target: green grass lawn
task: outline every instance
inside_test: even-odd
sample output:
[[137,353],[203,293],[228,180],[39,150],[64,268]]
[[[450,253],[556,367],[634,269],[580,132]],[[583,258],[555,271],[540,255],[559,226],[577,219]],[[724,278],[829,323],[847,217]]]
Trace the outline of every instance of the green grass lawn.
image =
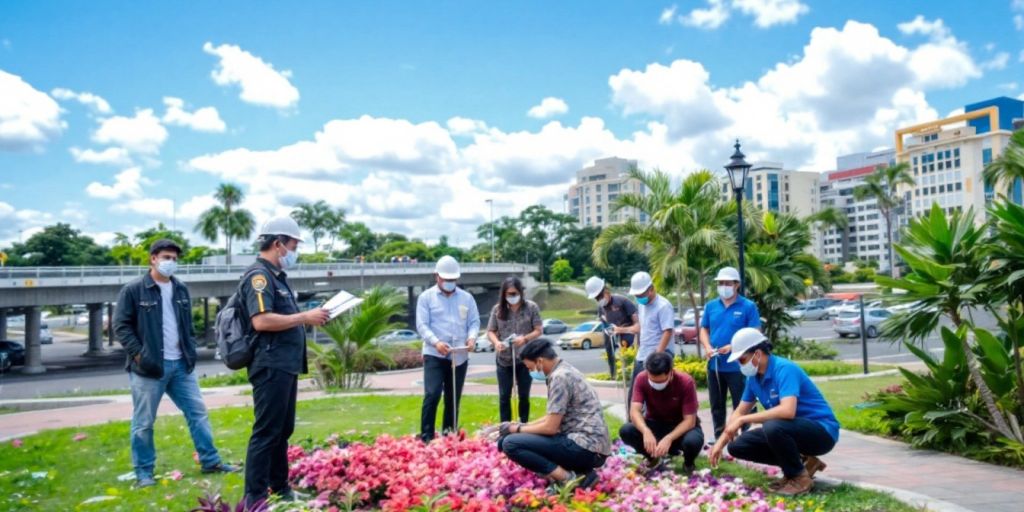
[[571,325],[596,319],[596,303],[583,295],[555,287],[550,292],[545,288],[540,289],[533,298],[540,308],[543,318],[557,318]]
[[817,383],[820,390],[831,405],[836,416],[843,428],[869,434],[878,435],[887,433],[887,429],[883,428],[881,420],[884,414],[880,411],[856,407],[865,402],[865,394],[872,394],[891,385],[900,384],[903,380],[902,374],[885,376],[860,379],[842,380]]

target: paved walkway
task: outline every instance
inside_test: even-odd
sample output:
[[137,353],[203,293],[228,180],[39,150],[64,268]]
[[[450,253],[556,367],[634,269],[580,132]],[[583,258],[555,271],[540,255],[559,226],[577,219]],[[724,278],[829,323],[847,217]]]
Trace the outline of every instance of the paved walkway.
[[[895,493],[899,498],[927,506],[928,510],[1002,512],[1018,512],[1024,509],[1024,471],[985,464],[938,452],[913,449],[903,443],[844,430],[836,448],[824,458],[829,466],[822,476],[861,484],[865,486]],[[60,400],[71,407],[0,415],[0,442],[47,429],[84,426],[129,419],[131,414],[130,397],[121,396],[66,399]],[[421,371],[407,371],[372,376],[370,387],[396,394],[421,393]],[[204,397],[209,408],[251,405],[251,396],[238,394],[246,386],[205,390]],[[597,387],[601,399],[613,405],[612,412],[622,416],[625,410],[623,391],[617,388]],[[496,394],[496,386],[466,382],[466,394]],[[160,414],[176,414],[177,410],[166,398],[159,409]],[[706,434],[710,436],[711,421],[707,410],[701,410]],[[310,399],[324,396],[316,391],[300,392],[300,399]],[[491,366],[471,367],[468,373],[492,373]],[[544,384],[534,384],[534,396],[545,396]],[[701,392],[700,400],[706,400],[706,394]]]

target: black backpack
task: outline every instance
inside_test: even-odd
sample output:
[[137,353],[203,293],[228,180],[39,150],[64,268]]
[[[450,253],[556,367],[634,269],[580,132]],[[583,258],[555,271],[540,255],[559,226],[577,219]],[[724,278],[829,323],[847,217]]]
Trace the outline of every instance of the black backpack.
[[[215,330],[217,342],[217,349],[221,359],[229,369],[236,370],[248,367],[253,360],[258,333],[254,332],[251,325],[251,321],[240,298],[240,284],[238,288],[229,298],[216,315],[215,324]],[[241,283],[257,271],[249,271],[243,277]]]

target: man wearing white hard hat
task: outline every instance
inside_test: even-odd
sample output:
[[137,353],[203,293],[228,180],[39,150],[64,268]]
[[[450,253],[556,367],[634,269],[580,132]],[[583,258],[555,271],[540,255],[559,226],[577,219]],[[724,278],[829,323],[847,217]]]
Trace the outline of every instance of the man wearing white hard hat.
[[321,307],[302,312],[296,301],[296,295],[288,283],[286,272],[298,263],[297,246],[302,240],[297,222],[288,216],[269,219],[261,228],[257,240],[259,256],[241,279],[237,296],[255,334],[253,359],[248,367],[248,376],[253,388],[253,400],[255,417],[246,457],[245,493],[247,502],[251,505],[267,497],[268,490],[285,501],[295,501],[295,496],[288,483],[288,439],[294,430],[298,374],[307,373],[305,325],[321,326],[329,319],[329,313]]
[[704,308],[699,335],[699,342],[703,345],[708,362],[708,388],[715,438],[720,435],[726,424],[726,393],[731,394],[732,405],[729,410],[735,409],[738,405],[743,392],[745,379],[741,376],[739,365],[728,361],[733,336],[742,328],[759,328],[761,324],[759,312],[756,305],[745,297],[739,295],[740,276],[737,270],[731,267],[723,267],[716,277],[718,298],[707,303]]
[[637,353],[630,379],[630,386],[627,396],[633,397],[633,386],[637,375],[644,370],[644,362],[649,355],[659,352],[666,352],[674,356],[673,347],[671,343],[674,325],[674,309],[669,301],[657,293],[651,275],[642,271],[634,274],[631,279],[629,294],[636,299],[638,306],[638,322],[632,326],[628,327],[618,328],[616,332],[632,333],[637,335]]
[[435,436],[436,412],[443,393],[444,409],[442,421],[442,432],[453,432],[456,428],[456,416],[468,365],[468,353],[473,350],[480,323],[478,308],[472,295],[456,286],[461,274],[459,264],[453,257],[445,255],[435,265],[435,285],[422,292],[418,298],[416,313],[416,327],[423,341],[422,353],[424,358],[424,398],[422,406],[420,435],[424,442],[430,442]]
[[[621,295],[612,294],[604,280],[594,275],[585,282],[585,292],[589,298],[596,301],[598,306],[598,315],[603,323],[611,325],[613,332],[619,336],[620,343],[625,347],[632,346],[635,335],[623,329],[639,323],[637,309],[633,302]],[[615,351],[618,347],[613,346],[612,340],[606,339],[604,344],[611,378],[616,380],[616,364]]]
[[[742,373],[746,378],[746,386],[739,406],[734,412],[710,455],[711,465],[716,466],[726,446],[733,457],[762,464],[780,466],[784,478],[773,486],[777,493],[791,496],[806,493],[813,488],[813,475],[827,466],[817,458],[831,451],[838,440],[840,426],[829,404],[802,368],[785,358],[771,354],[771,345],[761,332],[752,328],[742,328],[732,338],[732,351],[728,361],[740,363]],[[762,429],[752,429],[736,437],[742,428],[752,424],[762,424]],[[756,399],[766,410],[756,413],[751,413]]]

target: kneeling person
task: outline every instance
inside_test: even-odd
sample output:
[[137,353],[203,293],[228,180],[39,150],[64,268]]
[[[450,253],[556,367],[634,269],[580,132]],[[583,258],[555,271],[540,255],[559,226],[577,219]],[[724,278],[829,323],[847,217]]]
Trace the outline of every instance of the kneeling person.
[[[752,328],[743,328],[733,336],[731,362],[737,360],[741,363],[741,372],[748,377],[740,405],[736,409],[710,455],[712,465],[716,465],[727,442],[729,453],[736,458],[781,467],[784,477],[777,487],[777,493],[785,495],[798,495],[813,489],[813,474],[826,466],[817,457],[830,452],[838,440],[840,426],[831,408],[814,383],[798,365],[782,357],[771,355],[771,346],[763,334]],[[736,438],[742,426],[758,422],[764,428],[750,430]],[[756,398],[767,409],[761,413],[749,414]]]
[[497,447],[517,464],[556,483],[570,483],[582,476],[580,487],[591,487],[598,479],[595,469],[601,467],[611,451],[609,434],[600,400],[594,389],[587,384],[584,375],[568,363],[560,359],[548,340],[541,338],[528,342],[521,351],[523,364],[528,368],[533,379],[547,382],[547,415],[530,423],[502,423],[500,428],[501,436]]
[[630,422],[620,428],[619,435],[622,440],[647,458],[649,466],[655,467],[662,457],[683,454],[686,471],[693,472],[694,463],[704,444],[704,435],[697,416],[698,404],[695,381],[690,375],[673,369],[673,358],[670,354],[662,352],[653,354],[644,362],[645,370],[637,376],[631,401]]

